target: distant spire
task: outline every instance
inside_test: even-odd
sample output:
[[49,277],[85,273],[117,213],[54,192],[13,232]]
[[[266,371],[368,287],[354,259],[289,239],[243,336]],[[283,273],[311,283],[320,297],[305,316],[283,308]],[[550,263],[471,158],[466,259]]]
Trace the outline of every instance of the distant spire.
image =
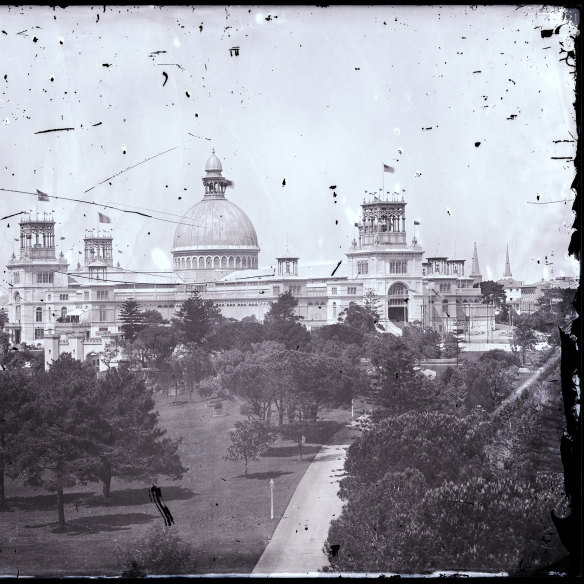
[[472,268],[471,272],[470,277],[476,277],[480,276],[480,272],[476,242],[474,244],[474,248],[472,262]]
[[512,276],[510,265],[508,248],[508,244],[507,243],[506,256],[506,261],[504,274],[504,278],[511,278]]

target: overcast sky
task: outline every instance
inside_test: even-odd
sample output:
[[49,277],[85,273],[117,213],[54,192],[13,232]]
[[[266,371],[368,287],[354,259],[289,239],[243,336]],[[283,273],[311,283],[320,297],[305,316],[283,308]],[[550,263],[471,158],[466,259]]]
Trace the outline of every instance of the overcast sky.
[[[260,266],[270,266],[288,241],[304,262],[331,262],[331,271],[351,244],[365,191],[394,190],[405,195],[408,237],[411,241],[414,220],[421,222],[416,234],[426,254],[467,260],[468,273],[475,240],[484,279],[502,278],[508,243],[513,277],[530,283],[544,277],[578,274],[578,265],[566,255],[571,233],[574,167],[571,160],[551,158],[575,156],[574,68],[566,57],[576,30],[562,9],[536,6],[471,7],[200,7],[0,7],[1,154],[0,188],[80,199],[148,213],[166,222],[97,206],[54,199],[41,204],[31,195],[0,191],[1,217],[27,209],[56,212],[57,240],[74,268],[82,256],[84,229],[98,227],[97,212],[111,216],[115,259],[130,269],[169,269],[175,222],[204,195],[201,180],[212,146],[223,163],[224,175],[236,183],[226,196],[246,212],[256,227],[260,246]],[[0,261],[3,266],[18,246],[18,216],[0,221]],[[174,149],[118,175],[127,168],[169,149]],[[383,163],[395,167],[395,174],[382,174]],[[38,133],[59,127],[73,130]]]

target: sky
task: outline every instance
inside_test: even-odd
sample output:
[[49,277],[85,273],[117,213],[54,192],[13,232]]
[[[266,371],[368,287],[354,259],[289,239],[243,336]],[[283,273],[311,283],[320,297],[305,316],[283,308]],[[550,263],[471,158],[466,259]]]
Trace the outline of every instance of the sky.
[[[405,196],[408,242],[415,233],[426,254],[466,260],[469,274],[475,241],[483,279],[502,279],[508,244],[513,277],[528,284],[548,277],[578,275],[580,266],[566,254],[574,218],[572,207],[576,132],[573,58],[569,57],[578,20],[559,7],[525,6],[224,7],[0,6],[0,154],[0,213],[2,217],[23,211],[54,212],[57,243],[74,269],[82,257],[84,230],[99,228],[98,211],[111,218],[115,261],[132,270],[169,270],[174,232],[183,215],[202,198],[204,167],[213,147],[234,187],[226,196],[245,211],[255,225],[260,247],[259,267],[271,266],[288,242],[304,262],[337,264],[351,245],[365,192],[394,191]],[[18,255],[19,215],[0,220],[0,265],[5,266],[13,251]],[[51,196],[49,203],[37,202],[37,188]],[[395,174],[383,173],[383,163],[395,168]],[[1,286],[6,291],[8,274],[4,271]]]

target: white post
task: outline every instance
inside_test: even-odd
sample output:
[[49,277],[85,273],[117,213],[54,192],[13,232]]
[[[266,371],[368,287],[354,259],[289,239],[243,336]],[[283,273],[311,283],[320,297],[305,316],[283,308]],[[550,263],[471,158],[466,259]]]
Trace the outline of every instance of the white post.
[[271,500],[271,519],[274,519],[274,483],[273,479],[270,479]]
[[351,419],[355,418],[354,417],[354,402],[352,398],[351,409]]

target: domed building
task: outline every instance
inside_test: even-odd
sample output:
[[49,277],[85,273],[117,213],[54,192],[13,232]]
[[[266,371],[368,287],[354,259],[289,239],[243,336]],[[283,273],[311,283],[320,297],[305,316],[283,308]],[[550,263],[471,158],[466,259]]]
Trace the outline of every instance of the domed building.
[[203,199],[193,206],[183,217],[175,232],[172,251],[174,272],[187,282],[213,282],[234,271],[254,269],[258,269],[258,255],[260,250],[255,229],[245,212],[225,197],[225,190],[234,184],[222,175],[222,164],[213,150],[205,168],[206,175],[202,179],[205,191]]

